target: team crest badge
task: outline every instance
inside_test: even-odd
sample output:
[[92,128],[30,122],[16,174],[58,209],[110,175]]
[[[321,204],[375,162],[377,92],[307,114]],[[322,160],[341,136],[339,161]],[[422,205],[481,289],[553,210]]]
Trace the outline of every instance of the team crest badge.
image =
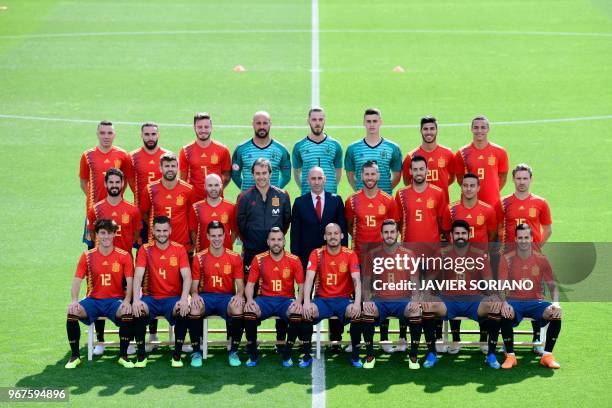
[[176,256],[171,256],[169,259],[169,265],[174,267],[178,265],[178,260]]
[[381,155],[381,159],[386,159],[387,157],[387,153],[386,151],[382,151],[380,157]]
[[446,165],[446,160],[443,158],[439,158],[438,161],[438,167],[440,168],[444,168]]
[[273,197],[271,203],[271,204],[273,207],[277,207],[280,206],[280,201],[279,197]]
[[227,213],[223,213],[220,218],[220,222],[224,224],[228,222],[228,217]]
[[119,159],[115,159],[114,162],[114,167],[116,168],[120,168],[121,166],[121,160]]
[[344,262],[342,262],[338,265],[338,269],[340,273],[346,273],[347,271],[347,264]]
[[129,214],[125,213],[123,213],[121,218],[121,222],[124,224],[128,224],[130,222],[130,218]]
[[537,213],[536,208],[532,207],[530,207],[529,210],[528,215],[529,213],[529,217],[534,218],[536,217]]
[[282,272],[282,275],[283,279],[286,279],[290,277],[291,273],[290,269],[286,267],[285,267]]
[[211,164],[218,164],[219,159],[218,155],[214,154],[212,155],[210,160]]
[[532,267],[532,271],[531,272],[533,276],[538,276],[540,272],[539,269],[539,268],[537,265]]
[[184,204],[184,197],[181,195],[179,195],[176,199],[176,205],[181,206]]
[[278,153],[276,152],[272,152],[271,156],[271,160],[274,161],[278,160],[279,158],[280,160],[280,157]]
[[113,263],[111,267],[111,271],[114,272],[119,272],[121,268],[120,264],[119,263],[115,261]]
[[386,212],[386,207],[382,204],[378,206],[378,214],[380,215],[384,215]]
[[483,225],[485,220],[484,221],[484,216],[482,215],[478,215],[476,221],[478,226],[479,225]]
[[488,157],[488,165],[493,166],[496,164],[496,160],[495,156],[492,155]]
[[232,269],[230,264],[225,264],[223,269],[223,273],[227,275],[232,273]]
[[428,199],[426,205],[428,209],[433,209],[435,204],[435,201],[432,199]]

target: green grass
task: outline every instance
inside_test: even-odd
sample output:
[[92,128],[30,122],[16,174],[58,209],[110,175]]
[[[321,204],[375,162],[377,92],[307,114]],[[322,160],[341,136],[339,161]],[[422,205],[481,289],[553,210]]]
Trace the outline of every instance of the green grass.
[[[150,120],[187,126],[161,128],[161,144],[175,151],[194,138],[188,122],[195,111],[211,111],[215,125],[249,125],[253,112],[264,108],[272,114],[273,136],[290,147],[307,129],[274,129],[274,125],[303,125],[310,100],[310,2],[200,2],[42,1],[2,1],[9,9],[0,12],[0,114],[136,122]],[[441,120],[440,142],[455,149],[470,141],[469,126],[443,126],[450,123],[464,123],[483,112],[494,122],[612,115],[611,78],[612,34],[597,36],[540,34],[534,32],[612,33],[612,14],[608,2],[579,0],[553,1],[467,1],[359,2],[321,1],[321,103],[327,109],[329,133],[346,145],[363,135],[362,129],[332,128],[336,125],[360,125],[363,110],[371,105],[381,108],[387,125],[417,124],[420,116],[432,113]],[[4,233],[0,243],[1,293],[0,386],[70,386],[72,404],[78,406],[203,402],[215,406],[309,406],[311,397],[310,371],[280,369],[277,355],[266,355],[257,370],[228,369],[223,351],[217,348],[203,369],[170,370],[166,352],[144,372],[120,370],[109,356],[69,373],[62,368],[67,356],[64,323],[71,279],[79,252],[85,203],[77,179],[79,155],[96,142],[94,124],[8,119],[0,118],[0,146],[6,157],[0,164],[4,176],[0,209]],[[399,356],[381,357],[373,372],[351,370],[343,356],[329,358],[325,367],[328,406],[369,405],[399,406],[415,401],[440,405],[480,405],[609,406],[612,402],[604,390],[610,382],[610,303],[575,303],[566,305],[562,333],[555,353],[564,368],[553,373],[536,365],[530,353],[520,352],[520,366],[511,372],[492,373],[483,368],[480,355],[472,351],[443,359],[438,370],[409,372]],[[554,223],[553,241],[609,241],[612,130],[609,119],[558,123],[493,125],[490,138],[508,149],[511,165],[525,161],[535,168],[533,191],[550,200]],[[404,154],[421,142],[416,128],[386,128],[383,135],[399,143]],[[138,125],[118,125],[116,144],[129,150],[140,146]],[[216,127],[214,136],[232,148],[252,134],[248,129]],[[31,37],[39,33],[153,32],[161,34],[99,36]],[[350,191],[344,178],[339,191],[344,198]],[[245,65],[247,73],[233,73],[232,66]],[[391,72],[397,64],[407,68],[403,75]],[[293,198],[299,193],[293,182],[288,188]],[[260,30],[298,30],[284,33],[256,32]],[[226,195],[233,198],[238,190],[231,185]],[[599,258],[603,268],[609,256]],[[406,32],[379,32],[386,29]]]

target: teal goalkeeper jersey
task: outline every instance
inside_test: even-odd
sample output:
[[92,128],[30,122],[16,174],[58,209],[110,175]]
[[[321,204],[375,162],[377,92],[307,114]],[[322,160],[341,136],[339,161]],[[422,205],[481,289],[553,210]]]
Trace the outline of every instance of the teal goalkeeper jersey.
[[232,166],[231,175],[232,179],[243,192],[255,185],[251,170],[252,164],[259,158],[265,158],[270,161],[272,168],[272,173],[270,183],[275,186],[280,188],[284,188],[291,178],[291,162],[289,153],[285,146],[273,139],[268,146],[261,148],[255,145],[252,139],[250,139],[237,146],[232,156]]
[[345,157],[345,168],[347,172],[354,172],[356,181],[356,191],[360,190],[363,185],[361,178],[361,174],[362,168],[366,161],[376,161],[380,174],[380,179],[378,185],[380,189],[389,194],[392,194],[391,179],[391,172],[401,172],[402,166],[402,155],[399,146],[395,143],[383,138],[377,146],[369,146],[364,139],[355,142],[348,146]]
[[292,163],[294,169],[302,168],[301,175],[301,190],[302,194],[310,192],[310,187],[307,181],[308,173],[311,168],[317,166],[322,168],[326,178],[325,191],[333,193],[337,193],[336,169],[341,169],[343,164],[342,152],[342,148],[339,142],[332,138],[326,135],[324,139],[320,142],[316,142],[307,137],[304,138],[294,145],[292,152]]

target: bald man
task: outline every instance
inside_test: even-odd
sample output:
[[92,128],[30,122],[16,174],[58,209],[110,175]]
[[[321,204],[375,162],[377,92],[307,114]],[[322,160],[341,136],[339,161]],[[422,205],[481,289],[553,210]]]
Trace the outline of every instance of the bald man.
[[243,192],[254,186],[255,184],[251,171],[252,165],[257,159],[262,158],[268,159],[272,167],[272,173],[270,181],[271,185],[281,188],[284,188],[291,179],[291,164],[289,152],[284,145],[272,139],[270,135],[271,123],[270,114],[264,111],[259,111],[254,114],[252,122],[254,134],[252,138],[238,145],[232,156],[232,163],[231,178],[241,190]]
[[189,224],[192,241],[195,245],[196,253],[209,247],[209,242],[207,238],[207,227],[211,221],[218,221],[223,224],[225,231],[224,247],[233,251],[233,243],[237,235],[235,205],[222,197],[223,183],[222,178],[216,174],[210,174],[205,177],[204,185],[206,193],[206,198],[193,204],[190,213],[189,220]]

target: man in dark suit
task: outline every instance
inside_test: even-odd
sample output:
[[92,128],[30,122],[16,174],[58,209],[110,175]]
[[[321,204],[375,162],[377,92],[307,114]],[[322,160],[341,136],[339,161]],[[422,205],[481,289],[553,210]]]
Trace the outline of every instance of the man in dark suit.
[[[311,191],[295,199],[292,209],[291,228],[291,253],[299,257],[305,270],[307,266],[310,253],[315,249],[325,245],[324,237],[325,227],[330,223],[335,223],[339,225],[344,235],[341,245],[348,246],[348,234],[343,201],[341,197],[335,194],[324,191],[326,177],[321,167],[312,167],[308,173],[307,181],[310,187]],[[338,320],[330,320],[330,340],[341,341],[343,327]],[[332,349],[336,352],[341,347],[337,346]]]

